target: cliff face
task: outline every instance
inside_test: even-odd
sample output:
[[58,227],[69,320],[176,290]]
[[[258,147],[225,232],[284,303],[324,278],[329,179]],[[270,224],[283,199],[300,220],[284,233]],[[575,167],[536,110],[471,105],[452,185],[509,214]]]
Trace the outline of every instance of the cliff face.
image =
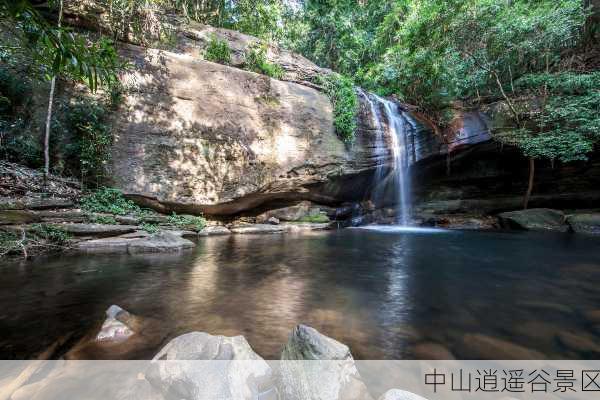
[[338,139],[333,129],[331,105],[327,97],[314,89],[294,83],[275,80],[265,76],[201,60],[188,55],[128,46],[121,54],[136,66],[123,79],[127,90],[123,107],[115,116],[113,127],[116,139],[113,147],[112,184],[142,202],[160,210],[221,215],[238,213],[269,202],[308,200],[324,203],[338,202],[339,187],[330,183],[337,179],[358,174],[376,166],[372,161],[359,158]]

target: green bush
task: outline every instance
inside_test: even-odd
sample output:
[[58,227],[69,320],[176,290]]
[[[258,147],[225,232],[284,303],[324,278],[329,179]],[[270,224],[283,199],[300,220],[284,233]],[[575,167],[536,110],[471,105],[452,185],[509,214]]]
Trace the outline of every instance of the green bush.
[[174,212],[168,219],[168,223],[182,228],[191,228],[197,231],[201,231],[206,225],[206,221],[203,217],[199,216],[185,215],[178,215]]
[[222,64],[229,65],[231,62],[231,50],[227,42],[216,37],[216,35],[212,35],[210,39],[207,47],[204,53],[204,59],[210,61]]
[[112,145],[113,137],[107,122],[108,113],[106,108],[103,104],[90,100],[85,99],[77,102],[69,107],[67,115],[67,126],[74,136],[74,142],[70,148],[73,158],[79,158],[79,169],[81,173],[82,180],[93,184],[97,186],[102,178],[105,176],[107,165],[110,159],[110,146]]
[[18,76],[9,69],[5,67],[0,67],[0,115],[7,116],[14,116],[18,108],[25,105],[30,97],[31,87],[29,83],[21,77]]
[[284,70],[280,65],[269,63],[266,56],[267,50],[266,45],[262,44],[253,45],[246,54],[244,68],[250,71],[266,75],[275,79],[281,79],[284,74]]
[[352,80],[339,74],[333,74],[325,76],[319,75],[316,83],[322,86],[332,103],[334,116],[334,125],[337,135],[343,140],[348,143],[353,142],[357,126],[357,116],[359,103]]
[[51,244],[58,246],[64,246],[68,243],[72,236],[59,226],[43,224],[34,224],[29,234],[37,239],[41,239]]
[[138,214],[143,211],[133,202],[125,198],[120,190],[116,189],[103,187],[84,198],[81,203],[81,207],[84,211],[99,213],[108,213],[117,215]]
[[160,229],[158,225],[153,223],[142,223],[140,226],[140,228],[150,234],[152,234],[157,233]]

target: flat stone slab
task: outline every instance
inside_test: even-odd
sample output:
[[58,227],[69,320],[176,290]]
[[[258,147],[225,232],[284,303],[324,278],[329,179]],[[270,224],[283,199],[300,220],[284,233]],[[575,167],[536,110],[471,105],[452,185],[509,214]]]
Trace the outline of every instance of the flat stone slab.
[[287,223],[279,225],[284,227],[287,232],[293,232],[312,231],[327,230],[331,229],[331,223]]
[[330,229],[330,223],[287,223],[276,225],[268,224],[260,224],[238,225],[231,227],[230,231],[235,234],[258,234],[289,233],[306,231],[325,230]]
[[149,253],[177,252],[182,250],[191,249],[195,247],[194,243],[174,233],[166,231],[163,231],[146,238],[136,239],[129,243],[128,250],[129,254]]
[[94,224],[86,224],[68,223],[66,224],[54,224],[54,225],[75,236],[111,237],[134,232],[138,229],[137,226],[129,225]]
[[33,223],[41,221],[40,217],[37,213],[27,210],[0,210],[0,225],[5,225],[24,224]]
[[98,239],[79,242],[74,247],[75,250],[87,253],[120,253],[124,254],[128,252],[128,247],[130,243],[137,239],[120,237],[112,237],[110,238]]
[[285,227],[281,225],[257,224],[250,225],[240,225],[234,226],[230,228],[231,232],[235,234],[265,234],[282,233],[286,231]]
[[593,213],[591,214],[577,214],[571,215],[567,217],[567,222],[573,231],[576,233],[594,234],[596,235],[600,234],[600,213]]
[[498,215],[499,222],[503,228],[512,229],[530,230],[535,231],[551,231],[568,232],[568,227],[565,223],[565,216],[563,212],[558,210],[539,208],[541,209],[531,209],[509,212],[502,213]]
[[200,236],[212,236],[225,235],[229,235],[232,233],[229,229],[224,226],[207,226],[197,234]]

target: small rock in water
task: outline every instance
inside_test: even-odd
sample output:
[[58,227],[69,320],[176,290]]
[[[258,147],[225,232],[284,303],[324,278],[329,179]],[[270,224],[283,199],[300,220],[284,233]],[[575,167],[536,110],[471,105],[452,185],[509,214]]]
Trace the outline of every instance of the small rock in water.
[[590,310],[585,312],[584,311],[584,316],[589,323],[594,324],[600,324],[600,310]]
[[465,358],[482,359],[517,360],[539,360],[547,358],[541,353],[504,340],[481,334],[466,334],[463,338],[463,353],[467,353]]
[[147,238],[142,238],[131,241],[128,246],[128,252],[132,254],[143,253],[177,252],[195,247],[195,243],[183,238],[179,235],[166,231],[162,231]]
[[273,225],[279,225],[280,221],[279,219],[274,217],[270,217],[269,219],[268,217],[267,223]]
[[565,216],[561,211],[549,209],[529,209],[523,210],[502,213],[498,215],[498,217],[501,227],[509,229],[517,229],[539,231],[552,231],[567,232],[569,229],[565,222]]
[[593,337],[588,336],[583,334],[564,331],[557,334],[558,339],[563,345],[571,350],[582,353],[600,354],[600,345],[595,341]]
[[[341,343],[320,333],[313,328],[299,324],[291,333],[287,343],[282,351],[278,387],[282,398],[293,400],[315,399],[324,400],[366,400],[371,399],[367,389],[360,376],[348,347]],[[316,360],[320,362],[310,362]]]
[[417,344],[413,347],[412,352],[416,359],[425,360],[454,360],[455,358],[451,352],[447,348],[440,344],[432,342],[425,342]]
[[378,400],[428,400],[424,398],[411,392],[406,391],[397,389],[391,389],[382,395]]
[[199,232],[199,236],[212,236],[225,235],[229,235],[232,233],[228,228],[224,226],[220,226],[216,225],[217,226],[210,226],[206,227],[202,230]]
[[120,342],[126,340],[134,334],[133,330],[121,321],[117,320],[117,316],[121,314],[130,314],[116,305],[111,305],[106,311],[107,318],[104,322],[99,332],[96,336],[96,341],[103,341]]

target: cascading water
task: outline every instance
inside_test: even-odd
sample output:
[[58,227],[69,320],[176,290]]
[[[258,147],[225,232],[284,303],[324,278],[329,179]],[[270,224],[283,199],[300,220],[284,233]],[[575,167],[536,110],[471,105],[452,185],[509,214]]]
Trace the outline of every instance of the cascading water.
[[[385,149],[384,128],[389,134],[389,147],[393,161],[393,169],[391,174],[394,196],[394,202],[396,206],[396,223],[405,226],[409,224],[411,203],[410,194],[410,178],[409,171],[410,161],[408,155],[408,137],[414,134],[415,126],[413,119],[394,102],[372,94],[365,96],[368,101],[377,131],[375,155],[381,157],[378,153]],[[380,201],[387,185],[382,181],[389,179],[384,176],[384,167],[380,166],[376,172],[376,188],[373,194],[375,202]]]

